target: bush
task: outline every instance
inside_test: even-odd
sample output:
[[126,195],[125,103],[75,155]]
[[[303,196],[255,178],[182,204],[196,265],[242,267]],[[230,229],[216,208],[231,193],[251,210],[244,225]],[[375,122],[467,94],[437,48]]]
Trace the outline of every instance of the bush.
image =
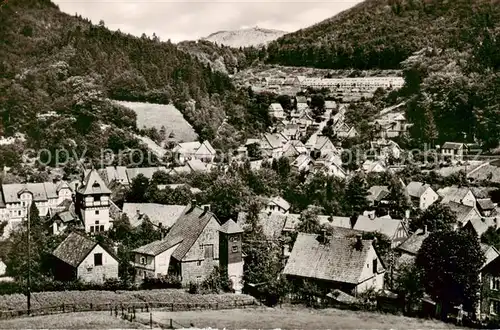
[[207,279],[201,283],[201,289],[202,293],[213,293],[230,292],[234,292],[232,287],[232,283],[229,278],[227,274],[227,269],[222,269],[215,265],[214,269]]
[[142,289],[154,289],[177,288],[181,288],[181,282],[179,278],[175,276],[169,275],[168,275],[158,278],[145,278],[141,286]]
[[188,292],[191,294],[199,294],[201,290],[200,285],[200,283],[190,282]]

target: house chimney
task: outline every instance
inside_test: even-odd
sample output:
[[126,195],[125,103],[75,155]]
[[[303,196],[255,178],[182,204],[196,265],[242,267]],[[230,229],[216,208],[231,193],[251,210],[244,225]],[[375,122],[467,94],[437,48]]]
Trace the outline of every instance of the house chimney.
[[362,236],[361,234],[357,234],[356,237],[356,241],[355,246],[356,250],[361,251],[363,245],[362,240]]
[[407,209],[405,212],[405,219],[403,220],[407,220],[410,219],[410,209]]
[[427,225],[424,225],[423,229],[423,233],[424,235],[427,234],[428,229]]
[[204,213],[209,212],[211,208],[209,204],[205,205],[203,207],[204,210]]

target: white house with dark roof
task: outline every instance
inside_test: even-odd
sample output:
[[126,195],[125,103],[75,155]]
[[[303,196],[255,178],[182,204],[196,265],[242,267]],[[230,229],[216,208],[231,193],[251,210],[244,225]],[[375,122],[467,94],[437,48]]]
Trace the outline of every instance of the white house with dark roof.
[[303,155],[300,155],[291,162],[293,163],[290,164],[292,168],[300,172],[301,171],[308,171],[313,163],[314,163],[314,161],[310,156],[306,154],[301,154]]
[[[215,266],[220,265],[228,268],[228,262],[233,263],[242,262],[241,239],[240,230],[235,231],[232,224],[222,226],[217,218],[210,210],[209,206],[201,207],[190,203],[172,226],[167,234],[162,240],[158,240],[133,250],[135,256],[133,264],[136,270],[136,279],[140,280],[149,277],[160,277],[166,275],[177,276],[185,286],[192,282],[200,282],[206,279],[212,272]],[[221,232],[230,236],[230,248],[227,244],[222,252],[230,254],[220,259],[220,250],[222,241],[220,236]]]
[[338,237],[326,234],[312,234],[299,233],[282,274],[291,280],[304,279],[316,282],[326,291],[337,289],[353,295],[357,295],[370,289],[383,290],[385,269],[382,261],[374,248],[372,240],[362,240],[361,237],[354,238]]
[[286,115],[283,108],[280,103],[271,103],[269,107],[269,115],[277,119],[285,119],[286,117]]
[[86,232],[100,232],[109,230],[111,226],[111,220],[109,212],[110,206],[110,199],[111,191],[107,186],[96,170],[92,169],[83,180],[82,185],[76,190],[75,210],[81,219],[83,223]]
[[463,160],[463,158],[464,152],[466,147],[464,143],[450,142],[445,142],[441,148],[441,153],[443,157],[450,158],[451,160],[455,160],[459,161]]
[[290,205],[286,200],[279,196],[275,196],[275,197],[268,199],[267,203],[264,208],[263,211],[279,212],[284,214],[288,213],[290,209]]
[[285,157],[290,158],[294,158],[302,154],[307,154],[309,153],[307,149],[303,143],[299,140],[289,140],[283,147],[283,152],[282,156]]
[[283,148],[284,142],[282,138],[277,134],[273,134],[265,133],[262,137],[259,143],[261,151],[263,156],[268,157],[275,159],[279,159],[283,154]]
[[352,229],[361,231],[366,232],[378,232],[383,234],[387,236],[391,242],[392,248],[398,245],[408,237],[408,231],[404,224],[403,220],[393,219],[388,218],[384,217],[372,217],[360,215],[357,219]]
[[69,281],[78,279],[84,282],[99,283],[103,283],[109,279],[118,279],[118,260],[114,253],[107,250],[97,242],[79,233],[71,232],[68,236],[52,253],[56,260],[51,264],[53,265],[55,278],[61,280]]
[[198,140],[194,142],[179,143],[174,147],[173,152],[178,155],[178,162],[182,164],[189,160],[196,159],[208,163],[212,162],[216,155],[216,150],[212,146],[209,141],[203,141],[201,144]]
[[451,201],[447,204],[450,208],[456,215],[457,219],[457,223],[455,228],[460,228],[467,224],[467,222],[475,219],[480,221],[481,216],[475,207],[470,206]]
[[414,206],[419,208],[421,210],[425,210],[431,205],[439,199],[439,195],[435,192],[429,184],[425,184],[421,182],[413,181],[406,186],[406,192]]
[[419,229],[405,240],[401,244],[397,246],[395,250],[399,255],[398,259],[396,263],[396,268],[405,264],[413,263],[424,241],[430,234],[426,227],[422,229]]
[[463,204],[472,207],[476,207],[476,199],[471,189],[467,187],[449,186],[451,187],[445,187],[437,190],[437,194],[442,198],[441,203],[444,204],[449,204],[450,202],[454,202],[459,204]]

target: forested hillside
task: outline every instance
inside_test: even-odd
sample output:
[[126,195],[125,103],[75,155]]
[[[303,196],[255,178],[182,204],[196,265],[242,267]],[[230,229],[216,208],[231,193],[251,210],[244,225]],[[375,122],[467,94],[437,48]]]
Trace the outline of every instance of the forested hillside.
[[[215,139],[217,129],[226,117],[229,130],[245,132],[263,128],[261,122],[246,111],[250,104],[248,93],[235,90],[227,75],[214,70],[168,41],[160,42],[157,37],[144,35],[140,38],[107,29],[102,21],[95,25],[86,19],[61,13],[55,4],[47,0],[6,1],[0,11],[0,135],[11,135],[17,132],[27,133],[28,143],[30,147],[54,149],[60,146],[75,146],[95,152],[104,147],[134,147],[137,143],[128,133],[136,129],[135,114],[127,109],[109,102],[108,98],[132,101],[145,101],[159,103],[172,103],[180,110],[202,138]],[[118,146],[111,142],[122,141]]]
[[377,68],[398,68],[401,62],[413,53],[425,47],[452,48],[466,47],[471,40],[471,30],[475,24],[475,12],[487,10],[497,24],[500,11],[500,3],[496,0],[367,0],[354,7],[333,17],[308,28],[286,35],[270,44],[268,48],[268,62],[296,66],[312,66],[320,68],[356,68],[360,69]]

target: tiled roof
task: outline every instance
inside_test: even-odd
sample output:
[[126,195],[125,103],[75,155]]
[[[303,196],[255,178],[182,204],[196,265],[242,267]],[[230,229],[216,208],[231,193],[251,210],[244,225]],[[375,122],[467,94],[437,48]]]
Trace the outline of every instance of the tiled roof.
[[466,187],[450,186],[451,187],[446,187],[442,188],[437,191],[438,195],[442,197],[444,199],[442,199],[441,203],[446,204],[450,202],[452,202],[461,203],[462,199],[466,196],[470,189]]
[[471,224],[471,225],[478,236],[479,237],[488,230],[488,228],[496,226],[496,221],[495,219],[490,217],[484,218],[474,217],[467,222]]
[[463,225],[464,225],[467,218],[473,213],[473,217],[478,218],[480,219],[481,217],[474,207],[469,206],[458,203],[452,201],[448,203],[448,205],[453,212],[455,212],[455,213],[457,217],[457,221]]
[[179,143],[174,150],[176,152],[178,152],[184,154],[193,154],[201,147],[201,143],[199,141],[195,141],[193,142],[189,142]]
[[220,227],[220,232],[228,234],[232,234],[241,233],[243,232],[243,230],[240,225],[239,225],[231,219],[230,219]]
[[111,194],[111,191],[107,187],[105,183],[94,168],[85,178],[82,185],[78,190],[79,193],[84,195],[95,194]]
[[144,219],[144,216],[147,216],[153,225],[157,226],[161,223],[162,227],[168,228],[172,227],[182,214],[186,208],[186,205],[165,205],[153,203],[124,203],[123,208],[123,213],[127,214],[132,227],[136,227],[140,225]]
[[51,193],[48,193],[45,189],[54,183],[47,183],[47,186],[43,183],[28,183],[26,184],[3,184],[2,189],[5,203],[16,203],[20,202],[19,197],[19,193],[23,191],[30,192],[33,196],[33,201],[47,201],[50,195],[52,199],[52,191],[55,191],[55,187],[51,189]]
[[126,171],[126,167],[124,166],[109,166],[105,168],[107,176],[108,182],[110,182],[114,180],[116,180],[125,184],[129,183]]
[[54,250],[53,255],[62,261],[74,267],[78,267],[80,264],[88,255],[98,244],[98,243],[87,237],[75,232],[71,232],[68,236],[58,247]]
[[399,250],[405,252],[409,254],[416,255],[420,249],[424,240],[429,236],[429,232],[427,231],[424,235],[424,231],[421,229],[419,229],[396,248]]
[[393,239],[396,235],[397,231],[402,225],[402,220],[382,218],[378,217],[372,219],[366,216],[361,215],[358,218],[353,228],[354,229],[367,232],[379,232],[389,237],[389,239]]
[[[366,266],[367,257],[372,245],[372,240],[363,240],[359,249],[356,249],[356,239],[350,239],[331,236],[327,243],[320,242],[319,235],[311,234],[299,233],[283,273],[287,275],[318,279],[329,281],[355,284],[359,283],[363,270]],[[379,273],[383,271],[383,268],[379,262],[378,269]]]
[[486,198],[482,199],[477,199],[477,203],[480,209],[484,211],[485,210],[491,210],[495,209],[495,205],[490,198]]
[[481,268],[484,268],[494,260],[498,258],[500,255],[499,251],[493,246],[488,245],[483,243],[480,243],[482,252],[484,253],[486,259]]
[[273,111],[283,111],[283,109],[280,103],[273,103],[271,104],[270,105],[270,109]]
[[273,149],[281,147],[282,145],[281,139],[275,134],[264,134],[264,138],[267,142]]
[[371,202],[379,202],[385,198],[390,194],[388,187],[389,186],[373,186],[368,190],[369,194],[367,197]]
[[420,198],[422,195],[430,186],[429,184],[425,184],[421,182],[412,181],[407,185],[406,189],[409,196],[412,197]]
[[197,206],[191,207],[189,204],[184,211],[171,228],[166,237],[162,240],[151,243],[138,249],[134,250],[136,252],[156,255],[180,243],[180,244],[173,253],[172,257],[178,260],[181,261],[192,246],[196,241],[212,218],[219,222],[219,221],[212,212],[206,211],[202,208]]

